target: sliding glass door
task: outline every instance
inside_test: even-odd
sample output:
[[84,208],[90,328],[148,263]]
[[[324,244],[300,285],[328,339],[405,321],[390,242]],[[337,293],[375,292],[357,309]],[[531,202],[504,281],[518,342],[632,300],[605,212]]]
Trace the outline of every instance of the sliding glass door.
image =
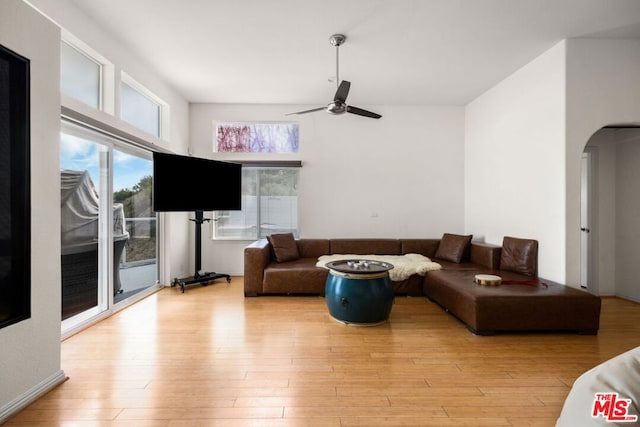
[[156,220],[151,205],[152,162],[150,153],[130,147],[103,135],[63,122],[60,157],[61,177],[61,211],[62,331],[70,330],[100,314],[142,296],[157,284]]

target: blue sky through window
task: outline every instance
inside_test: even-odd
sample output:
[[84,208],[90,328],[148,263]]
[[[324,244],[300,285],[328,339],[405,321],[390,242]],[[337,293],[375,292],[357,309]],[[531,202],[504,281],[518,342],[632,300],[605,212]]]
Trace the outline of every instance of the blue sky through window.
[[[99,184],[99,154],[98,150],[100,145],[79,137],[63,133],[61,137],[60,162],[60,167],[64,169],[68,169],[80,171],[84,170],[88,171],[94,184],[97,188]],[[153,173],[152,161],[135,156],[116,150],[114,150],[114,192],[126,188],[131,189],[145,176],[151,176]]]

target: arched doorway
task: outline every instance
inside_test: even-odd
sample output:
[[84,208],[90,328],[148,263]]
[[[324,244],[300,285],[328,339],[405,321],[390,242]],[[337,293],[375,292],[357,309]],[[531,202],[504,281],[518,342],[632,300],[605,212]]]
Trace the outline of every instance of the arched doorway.
[[582,155],[581,188],[581,282],[589,291],[601,295],[614,295],[640,302],[640,284],[637,278],[637,267],[640,263],[640,181],[640,128],[632,126],[607,126],[594,133],[586,144]]

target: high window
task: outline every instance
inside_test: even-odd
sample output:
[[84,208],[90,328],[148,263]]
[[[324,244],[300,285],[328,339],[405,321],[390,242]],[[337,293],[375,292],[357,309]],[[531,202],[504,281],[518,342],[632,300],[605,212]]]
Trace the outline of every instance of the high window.
[[167,121],[162,118],[166,115],[167,105],[146,88],[138,83],[126,74],[122,72],[120,90],[120,116],[122,120],[149,134],[159,138],[163,137],[163,124]]
[[216,125],[216,134],[214,147],[214,151],[218,152],[251,153],[294,153],[298,152],[299,146],[299,135],[298,124],[294,123],[220,123]]
[[115,97],[114,82],[115,78],[114,65],[97,51],[70,33],[63,29],[60,50],[61,65],[60,72],[60,86],[63,106],[82,110],[84,106],[74,104],[77,101],[87,107],[102,111],[114,115]]
[[102,65],[88,54],[66,42],[62,40],[61,45],[61,90],[63,94],[82,102],[87,105],[96,109],[101,109],[102,103]]

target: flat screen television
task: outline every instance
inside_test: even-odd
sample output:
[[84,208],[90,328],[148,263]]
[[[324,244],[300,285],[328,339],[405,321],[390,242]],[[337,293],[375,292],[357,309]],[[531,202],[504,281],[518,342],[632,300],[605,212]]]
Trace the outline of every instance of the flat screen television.
[[153,209],[157,212],[171,212],[231,210],[241,210],[241,185],[242,165],[233,163],[180,155],[154,152],[153,157]]

